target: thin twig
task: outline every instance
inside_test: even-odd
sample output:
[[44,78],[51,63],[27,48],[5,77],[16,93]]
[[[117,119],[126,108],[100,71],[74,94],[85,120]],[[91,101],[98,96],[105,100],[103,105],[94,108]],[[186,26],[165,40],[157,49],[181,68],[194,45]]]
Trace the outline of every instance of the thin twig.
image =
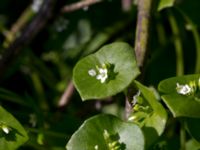
[[124,12],[125,10],[125,12],[130,10],[132,5],[132,0],[122,0],[122,8]]
[[75,11],[79,9],[84,8],[97,3],[102,2],[102,0],[82,0],[82,1],[72,4],[64,6],[61,10],[61,13],[67,13]]
[[[147,51],[149,34],[150,18],[153,7],[152,8],[153,2],[153,0],[141,0],[137,1],[134,2],[137,2],[138,7],[137,24],[136,31],[135,46],[135,50],[137,62],[139,67],[143,67],[145,58]],[[130,109],[131,104],[130,103],[132,99],[133,95],[131,95],[135,93],[136,92],[132,89],[134,88],[130,86],[128,90],[130,90],[129,91],[126,96],[126,104],[125,108],[126,112],[126,117],[130,115],[131,110]],[[132,90],[134,91],[131,91]]]
[[69,101],[72,96],[72,94],[73,94],[75,89],[72,81],[71,80],[68,86],[65,90],[59,101],[58,106],[59,107],[63,107],[67,105]]
[[149,29],[150,19],[152,7],[153,0],[139,0],[138,3],[138,10],[137,23],[136,32],[135,49],[136,57],[138,65],[139,67],[143,66],[146,54],[148,43],[149,33]]

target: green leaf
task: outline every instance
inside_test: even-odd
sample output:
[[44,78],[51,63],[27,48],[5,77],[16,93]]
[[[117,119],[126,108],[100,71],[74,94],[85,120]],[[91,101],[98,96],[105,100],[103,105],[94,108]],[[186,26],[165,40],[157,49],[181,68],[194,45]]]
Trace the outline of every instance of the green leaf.
[[158,6],[158,11],[162,11],[160,10],[170,7],[174,5],[175,0],[160,0]]
[[[114,95],[120,92],[126,88],[139,73],[139,70],[136,64],[136,62],[133,48],[127,44],[122,42],[115,42],[117,43],[110,44],[103,47],[97,52],[86,57],[79,61],[76,65],[73,71],[73,79],[75,86],[77,89],[83,100],[92,99],[99,99]],[[96,76],[89,76],[88,71],[92,69],[97,71],[97,65],[100,69],[104,63],[111,67],[108,70],[110,75],[109,75],[107,80],[105,83],[101,83],[100,80],[97,80]]]
[[147,141],[147,146],[153,143],[163,132],[164,131],[167,120],[167,113],[164,108],[160,103],[156,97],[154,93],[151,89],[148,88],[136,81],[134,81],[135,84],[140,91],[142,96],[144,97],[150,107],[151,107],[152,111],[152,112],[149,113],[148,117],[145,118],[144,121],[145,122],[143,126],[143,130]]
[[[8,112],[2,107],[0,105],[0,148],[4,150],[14,150],[16,149],[23,144],[28,140],[28,136],[26,132],[19,122]],[[6,126],[7,129],[8,127],[9,133],[8,131],[7,135],[5,131],[3,131],[2,126]]]
[[191,140],[189,140],[186,144],[186,150],[199,150],[200,148],[200,143],[198,142],[193,139]]
[[[132,123],[128,123],[122,121],[116,117],[111,115],[98,115],[96,116],[91,118],[85,121],[81,127],[74,133],[69,141],[66,146],[66,150],[96,150],[94,149],[101,150],[109,150],[109,144],[114,143],[118,143],[115,145],[118,145],[120,150],[143,150],[144,148],[144,138],[141,129],[136,125]],[[104,133],[106,132],[107,134]]]
[[176,88],[177,85],[176,84],[178,83],[182,85],[188,84],[192,81],[194,81],[198,82],[200,75],[195,74],[197,75],[188,75],[177,77],[170,78],[162,81],[160,82],[158,87],[159,91],[163,93],[162,98],[165,103],[172,113],[174,117],[191,117],[200,118],[200,103],[196,96],[192,95],[182,95],[177,93]]

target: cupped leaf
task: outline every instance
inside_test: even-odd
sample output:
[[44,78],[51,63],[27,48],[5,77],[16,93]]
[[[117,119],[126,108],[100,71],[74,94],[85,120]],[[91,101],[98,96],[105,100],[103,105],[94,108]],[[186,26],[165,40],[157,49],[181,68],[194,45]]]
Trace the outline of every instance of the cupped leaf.
[[[98,115],[96,116],[91,118],[85,121],[79,129],[74,133],[69,141],[66,146],[66,150],[110,150],[116,148],[116,150],[117,150],[117,148],[121,150],[143,150],[144,148],[144,139],[143,134],[140,128],[136,125],[132,123],[128,123],[122,121],[116,117],[111,115]],[[113,146],[112,148],[110,147]]]
[[28,136],[26,132],[19,122],[8,112],[2,107],[0,105],[0,149],[5,150],[14,150],[16,149],[23,144],[28,140]]
[[[92,99],[99,99],[114,95],[120,92],[126,88],[132,81],[140,73],[138,67],[137,67],[133,48],[127,44],[122,42],[116,42],[102,47],[99,51],[84,58],[77,63],[73,71],[73,80],[76,87],[83,100]],[[102,79],[104,74],[100,74],[103,76],[99,76],[98,73],[99,69],[104,69],[106,68],[108,72],[106,78],[104,75],[106,81],[98,79],[98,77]]]
[[[178,77],[174,77],[164,80],[160,82],[158,87],[159,91],[163,93],[162,98],[165,103],[172,113],[174,117],[191,117],[200,118],[200,103],[198,94],[199,93],[199,89],[198,84],[200,75],[198,74],[194,75],[187,75]],[[181,94],[177,92],[177,84],[182,85],[186,85],[190,86],[191,81],[192,82],[195,82],[196,91],[193,93],[198,93],[197,94],[188,94],[190,95],[185,94]]]
[[182,84],[187,84],[191,81],[198,80],[200,78],[200,74],[196,74],[192,75],[187,75],[176,77],[172,77],[164,80],[159,83],[158,88],[159,91],[166,94],[171,93],[177,93],[176,91],[176,87],[177,83]]
[[148,104],[152,110],[152,112],[151,110],[145,119],[144,117],[144,121],[143,130],[147,141],[147,145],[149,145],[153,143],[163,132],[164,131],[167,120],[167,113],[164,108],[160,103],[156,97],[154,93],[151,89],[146,87],[137,81],[134,81],[134,82],[136,86],[139,90],[141,94],[140,94]]
[[160,0],[158,4],[158,11],[162,11],[160,10],[170,7],[172,7],[175,1],[176,0]]

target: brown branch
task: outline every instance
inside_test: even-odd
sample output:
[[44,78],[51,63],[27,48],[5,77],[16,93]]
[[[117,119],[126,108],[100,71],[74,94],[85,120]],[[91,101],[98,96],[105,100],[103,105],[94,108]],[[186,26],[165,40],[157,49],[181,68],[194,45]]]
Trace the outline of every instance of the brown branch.
[[136,35],[135,46],[135,50],[137,62],[139,67],[143,66],[147,50],[149,37],[149,29],[151,13],[152,10],[153,0],[139,0],[138,3],[138,13],[137,20]]
[[130,10],[132,5],[132,0],[122,0],[122,8],[124,12],[125,10],[125,12]]
[[67,105],[71,97],[74,92],[75,89],[72,81],[71,80],[68,86],[65,90],[59,101],[58,106],[59,107],[63,107]]
[[97,3],[102,2],[102,0],[82,0],[82,1],[72,4],[64,6],[61,10],[61,13],[67,13],[72,12],[78,10],[82,8],[84,8]]
[[[148,46],[149,36],[150,20],[151,14],[153,7],[152,7],[154,0],[138,0],[137,2],[136,0],[138,6],[137,23],[136,29],[135,46],[136,59],[137,59],[138,66],[142,68],[142,69],[145,67],[143,67],[147,51]],[[128,88],[128,92],[126,96],[126,104],[125,108],[126,112],[126,117],[130,115],[131,109],[131,103],[133,95],[137,93],[136,92],[132,86],[132,85]],[[144,70],[142,70],[142,75],[144,75]],[[140,77],[141,79],[141,76]]]

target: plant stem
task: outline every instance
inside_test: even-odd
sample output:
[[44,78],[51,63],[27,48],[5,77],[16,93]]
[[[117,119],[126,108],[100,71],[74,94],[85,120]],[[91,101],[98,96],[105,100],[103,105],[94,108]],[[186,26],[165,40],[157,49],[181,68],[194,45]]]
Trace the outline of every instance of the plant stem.
[[84,1],[77,2],[70,5],[68,5],[64,6],[61,10],[61,13],[67,13],[75,11],[83,8],[88,7],[91,5],[101,2],[103,1],[101,0],[82,0]]
[[[43,133],[49,136],[57,137],[58,138],[62,138],[71,137],[69,135],[57,132],[51,131],[42,130],[42,134]],[[40,129],[30,128],[25,128],[29,131],[35,133],[40,133],[41,131]]]
[[200,37],[196,26],[193,26],[191,30],[195,40],[196,48],[196,63],[195,66],[196,64],[195,69],[195,73],[200,73]]
[[8,48],[11,43],[17,38],[17,34],[20,34],[21,31],[26,24],[33,18],[36,13],[29,7],[31,6],[27,7],[20,17],[19,18],[12,26],[10,31],[7,31],[7,33],[5,35],[6,38],[3,44],[4,47],[7,48]]
[[170,13],[172,12],[169,12],[169,22],[171,26],[172,30],[173,33],[175,37],[174,42],[176,54],[176,75],[179,76],[184,74],[184,67],[183,54],[183,50],[180,37],[180,34],[177,23],[174,16]]
[[31,77],[33,84],[34,88],[36,91],[37,96],[39,100],[40,107],[44,110],[48,110],[49,108],[48,109],[48,104],[45,97],[44,92],[44,91],[40,78],[38,74],[34,72],[32,72]]
[[66,88],[59,101],[58,106],[59,107],[63,107],[67,105],[70,100],[70,99],[72,96],[75,90],[75,88],[72,81],[70,81],[67,88]]
[[[153,2],[156,2],[152,0],[140,0],[138,1],[137,2],[138,7],[137,22],[136,28],[135,47],[135,51],[137,63],[139,67],[142,67],[144,64],[144,62],[147,50],[148,44],[149,34],[150,22],[151,14],[153,7]],[[135,91],[131,92],[129,91],[132,91],[132,87],[130,86],[126,95],[126,105],[125,107],[126,113],[125,115],[127,119],[131,112],[131,105],[130,103],[132,99],[130,99],[130,97],[132,98],[133,94],[137,93]]]
[[179,11],[186,21],[187,22],[188,30],[191,30],[192,34],[193,34],[196,48],[196,60],[195,69],[195,73],[200,73],[200,38],[197,27],[192,21],[185,13],[184,15],[184,12],[178,9]]
[[185,130],[184,123],[183,121],[179,122],[181,123],[180,132],[180,150],[185,150],[186,148],[185,149],[186,138],[186,134]]
[[149,33],[149,29],[150,19],[152,7],[153,0],[139,0],[138,3],[138,11],[137,22],[136,33],[135,46],[135,50],[137,62],[139,67],[143,66],[143,65],[145,58],[146,53],[148,44]]

